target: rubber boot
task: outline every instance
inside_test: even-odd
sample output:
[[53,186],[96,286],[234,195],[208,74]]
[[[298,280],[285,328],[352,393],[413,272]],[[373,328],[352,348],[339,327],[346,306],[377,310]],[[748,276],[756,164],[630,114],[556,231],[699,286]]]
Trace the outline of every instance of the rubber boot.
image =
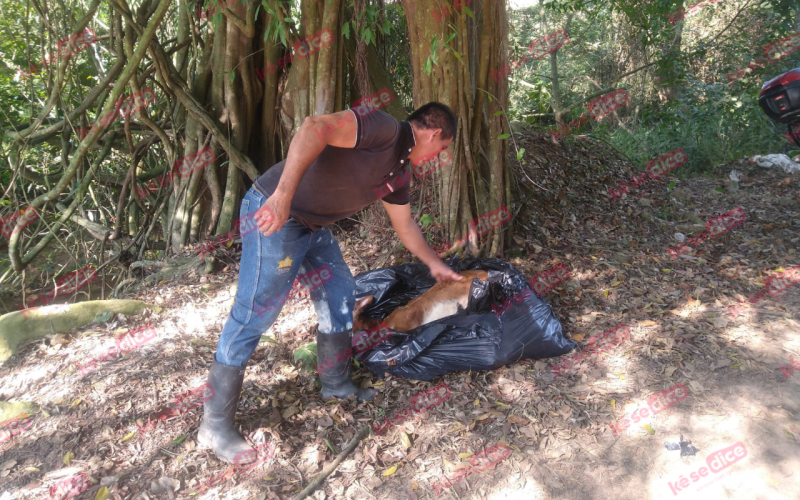
[[317,356],[318,372],[321,380],[323,400],[335,397],[340,398],[346,398],[350,395],[355,394],[359,402],[370,401],[374,399],[376,392],[373,388],[360,389],[355,386],[350,378],[352,351],[350,330],[331,334],[317,333]]
[[213,361],[209,375],[208,382],[213,390],[213,396],[205,401],[203,418],[198,434],[198,442],[212,449],[218,458],[228,463],[247,464],[253,462],[257,457],[257,453],[237,431],[234,426],[234,419],[244,378],[245,367],[232,367]]

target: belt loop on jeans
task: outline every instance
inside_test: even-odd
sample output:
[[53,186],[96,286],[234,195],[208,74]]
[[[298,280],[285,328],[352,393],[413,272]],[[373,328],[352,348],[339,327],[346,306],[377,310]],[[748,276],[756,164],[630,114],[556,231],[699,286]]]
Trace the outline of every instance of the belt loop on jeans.
[[264,198],[268,198],[269,197],[262,192],[261,192],[256,183],[254,183],[251,188],[255,190],[254,191]]

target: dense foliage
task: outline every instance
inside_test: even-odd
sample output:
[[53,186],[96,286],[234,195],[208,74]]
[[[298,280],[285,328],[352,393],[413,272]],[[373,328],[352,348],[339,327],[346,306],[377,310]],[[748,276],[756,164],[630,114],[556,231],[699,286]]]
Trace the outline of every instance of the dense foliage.
[[[747,2],[686,2],[665,1],[647,2],[548,2],[545,9],[533,7],[513,12],[510,19],[510,60],[522,58],[531,41],[564,27],[570,17],[569,42],[557,52],[562,99],[569,109],[564,121],[570,122],[586,112],[584,97],[607,88],[625,88],[630,98],[628,106],[615,117],[606,118],[600,123],[593,120],[575,132],[595,134],[609,141],[642,167],[652,158],[679,147],[685,150],[690,160],[676,175],[708,171],[709,167],[747,155],[796,151],[783,135],[784,128],[770,121],[758,106],[758,96],[762,83],[800,64],[800,50],[769,64],[751,65],[763,52],[766,45],[800,30],[800,6],[787,1]],[[510,77],[511,115],[515,120],[526,121],[542,129],[554,128],[550,60],[546,57],[531,62],[514,71]],[[726,75],[748,66],[746,77],[732,81]],[[680,4],[687,12],[681,21]]]
[[[3,130],[0,169],[0,217],[9,217],[35,202],[41,216],[27,228],[21,244],[11,240],[10,260],[0,260],[0,283],[19,280],[19,271],[46,247],[35,270],[49,279],[94,260],[97,264],[123,258],[130,249],[130,260],[157,259],[230,230],[247,174],[251,177],[283,157],[294,132],[306,115],[334,111],[330,96],[344,107],[371,86],[390,84],[397,98],[393,114],[410,113],[416,99],[454,98],[463,122],[481,129],[478,133],[467,132],[468,140],[503,142],[511,137],[497,117],[548,131],[585,115],[590,101],[621,87],[627,92],[628,103],[607,116],[572,129],[567,135],[590,133],[617,147],[642,168],[652,158],[682,147],[690,161],[674,173],[682,177],[746,155],[793,151],[781,128],[766,118],[757,103],[761,83],[800,64],[800,51],[763,63],[764,46],[800,31],[800,6],[793,0],[684,3],[679,0],[554,0],[508,11],[508,26],[482,26],[477,20],[490,15],[494,0],[457,1],[429,14],[431,3],[414,3],[421,26],[409,26],[408,2],[343,1],[340,7],[273,0],[231,0],[221,9],[214,2],[141,0],[128,3],[79,0],[56,4],[0,0],[3,10],[0,46],[0,126]],[[341,10],[341,18],[329,23],[345,39],[334,59],[295,60],[266,82],[253,71],[291,52],[293,46]],[[152,87],[155,100],[129,119],[117,119],[98,136],[92,136],[93,125],[118,102]],[[211,145],[215,167],[172,182],[164,182],[168,165]],[[453,85],[455,79],[476,73],[479,61],[496,60],[508,32],[508,67],[491,68],[493,93],[472,82]],[[59,51],[82,21],[99,39],[76,50],[59,75]],[[499,175],[506,149],[464,148],[485,164],[479,175]],[[154,31],[155,45],[135,59],[145,28],[162,4],[166,10]],[[507,194],[501,187],[493,196],[477,196],[468,203],[473,212],[481,214]],[[113,231],[114,254],[97,257],[101,240]],[[569,39],[548,53],[540,51],[561,31]],[[125,74],[118,62],[136,62],[134,79]],[[55,265],[53,254],[71,252],[71,263]],[[481,31],[494,30],[491,44],[479,45]],[[154,179],[161,189],[148,194],[143,186]],[[87,242],[76,223],[93,232]],[[57,242],[47,238],[48,231],[64,235]],[[443,205],[430,213],[456,213]],[[375,55],[367,68],[365,54]],[[429,209],[413,207],[417,215]]]

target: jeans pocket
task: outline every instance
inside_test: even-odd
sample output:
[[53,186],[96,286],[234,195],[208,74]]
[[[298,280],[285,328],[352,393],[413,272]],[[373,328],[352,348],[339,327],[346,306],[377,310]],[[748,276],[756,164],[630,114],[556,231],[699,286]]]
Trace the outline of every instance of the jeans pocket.
[[250,200],[251,193],[249,193],[243,198],[240,209],[240,216],[234,224],[236,231],[242,239],[256,228],[254,217],[251,213],[251,198]]

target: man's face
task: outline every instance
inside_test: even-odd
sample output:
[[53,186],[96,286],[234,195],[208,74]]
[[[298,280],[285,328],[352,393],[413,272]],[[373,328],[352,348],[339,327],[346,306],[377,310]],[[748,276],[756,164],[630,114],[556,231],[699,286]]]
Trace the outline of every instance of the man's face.
[[416,137],[417,141],[410,154],[410,158],[413,165],[419,165],[424,162],[432,159],[449,146],[452,142],[454,138],[449,138],[444,141],[441,137],[441,129],[431,129],[429,130],[415,130]]

